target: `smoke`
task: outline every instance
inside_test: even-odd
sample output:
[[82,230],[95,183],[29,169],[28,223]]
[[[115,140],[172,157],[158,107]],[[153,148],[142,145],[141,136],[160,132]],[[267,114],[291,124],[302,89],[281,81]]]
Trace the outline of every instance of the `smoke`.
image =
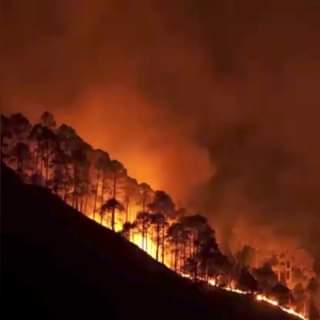
[[104,148],[125,163],[131,175],[151,183],[153,187],[168,190],[180,204],[205,210],[226,246],[235,235],[261,246],[287,249],[306,248],[313,256],[319,258],[320,204],[319,200],[320,180],[319,116],[320,32],[320,6],[316,0],[254,1],[142,1],[137,2],[92,0],[46,1],[1,0],[0,23],[0,106],[6,112],[22,111],[35,120],[43,110],[52,111],[60,122],[66,122],[74,126],[85,139],[96,147]]

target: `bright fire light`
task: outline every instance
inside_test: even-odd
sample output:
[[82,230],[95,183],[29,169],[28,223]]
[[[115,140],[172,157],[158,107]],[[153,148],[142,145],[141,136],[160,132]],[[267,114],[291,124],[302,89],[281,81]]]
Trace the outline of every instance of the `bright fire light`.
[[[140,232],[138,233],[133,233],[130,237],[130,241],[136,245],[152,257],[156,259],[156,245],[148,232],[143,242],[142,240],[142,236]],[[255,297],[256,301],[263,302],[278,308],[283,311],[300,319],[304,320],[308,320],[307,317],[299,313],[292,308],[287,308],[279,304],[279,302],[266,296],[262,294],[256,294]],[[203,281],[207,281],[209,285],[219,288],[223,290],[231,292],[242,295],[247,295],[251,292],[244,291],[233,286],[228,286],[220,287],[217,283],[215,279],[211,279],[207,280],[199,278]],[[167,267],[171,268],[171,262],[170,255],[167,251],[164,258],[164,263]],[[121,230],[123,224],[118,222],[116,225],[116,231]],[[191,275],[184,273],[180,273],[181,276],[185,278],[191,279]],[[96,216],[94,220],[101,224],[100,218]],[[102,224],[107,227],[107,222]],[[161,251],[159,255],[161,257]]]
[[[287,313],[296,317],[303,320],[307,320],[309,319],[305,316],[297,312],[292,308],[287,308],[283,306],[280,305],[279,302],[266,296],[262,294],[255,294],[255,299],[260,302],[264,302],[276,307]],[[208,282],[209,285],[220,288],[220,289],[232,292],[237,294],[246,295],[250,294],[250,292],[244,291],[237,288],[233,288],[229,286],[223,287],[219,287],[216,282],[215,279],[209,279]],[[187,274],[183,273],[179,274],[183,277],[191,279],[191,276]],[[199,279],[202,280],[204,279]]]

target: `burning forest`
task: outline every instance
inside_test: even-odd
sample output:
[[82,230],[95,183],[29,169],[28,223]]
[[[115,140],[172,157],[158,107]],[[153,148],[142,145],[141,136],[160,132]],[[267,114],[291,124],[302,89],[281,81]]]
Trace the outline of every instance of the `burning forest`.
[[59,200],[81,213],[80,218],[132,246],[153,262],[190,280],[178,277],[181,281],[219,288],[254,298],[254,305],[269,305],[308,320],[320,320],[320,150],[319,145],[320,91],[320,11],[319,0],[202,0],[141,0],[137,1],[115,0],[0,0],[0,95],[1,123],[1,160],[26,182],[24,186],[46,189]]
[[255,248],[245,245],[237,252],[223,252],[217,241],[214,226],[210,225],[205,214],[194,213],[184,208],[177,207],[169,194],[161,190],[155,190],[145,182],[139,182],[128,174],[123,164],[111,158],[106,151],[95,149],[82,139],[73,128],[65,124],[58,125],[50,112],[44,112],[39,122],[32,124],[23,114],[1,115],[1,159],[9,166],[28,184],[36,184],[47,188],[77,210],[98,223],[118,233],[135,244],[155,259],[185,277],[217,287],[240,294],[255,295],[256,301],[268,303],[302,319],[317,319],[316,296],[319,284],[314,270],[296,260],[294,254],[289,252],[269,252],[263,248]]

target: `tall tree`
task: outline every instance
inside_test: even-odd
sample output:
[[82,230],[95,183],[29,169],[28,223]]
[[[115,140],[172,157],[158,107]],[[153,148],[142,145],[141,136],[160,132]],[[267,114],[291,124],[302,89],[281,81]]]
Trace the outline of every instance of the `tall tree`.
[[128,240],[130,241],[131,239],[131,230],[132,230],[137,227],[136,226],[135,223],[125,222],[122,227],[121,234],[124,237]]
[[139,188],[140,200],[141,207],[141,211],[146,211],[149,203],[151,202],[154,195],[154,193],[151,187],[146,183],[140,183],[138,187]]
[[242,290],[250,292],[256,292],[258,288],[258,284],[256,280],[249,271],[248,268],[245,267],[241,269],[240,275],[238,281],[238,287]]
[[64,201],[68,202],[68,196],[70,195],[70,191],[73,184],[72,179],[71,167],[72,163],[72,157],[68,155],[65,151],[61,149],[59,145],[57,145],[57,149],[55,150],[54,157],[52,161],[54,167],[52,175],[52,179],[51,184],[53,192],[61,196]]
[[47,111],[41,115],[40,122],[40,124],[44,127],[45,127],[49,128],[53,130],[56,126],[56,122],[54,118],[53,114]]
[[189,250],[188,254],[188,258],[186,262],[186,269],[189,269],[194,279],[197,280],[199,271],[200,262],[199,258],[200,250],[203,245],[207,239],[208,235],[210,235],[210,230],[207,221],[205,217],[199,214],[194,214],[196,215],[185,216],[181,218],[181,222],[189,233],[188,242],[189,242],[188,246]]
[[30,133],[30,138],[34,141],[36,145],[34,153],[34,159],[35,157],[34,165],[36,172],[40,161],[40,172],[43,176],[45,180],[45,185],[48,186],[49,180],[49,171],[52,164],[51,160],[52,161],[54,157],[54,153],[56,149],[57,143],[57,137],[54,131],[47,127],[45,127],[40,124],[35,124]]
[[245,245],[235,256],[237,260],[241,267],[247,267],[253,265],[254,263],[255,258],[256,254],[255,249],[247,245]]
[[[114,232],[115,230],[115,214],[118,209],[119,212],[123,212],[124,211],[124,207],[117,199],[113,198],[112,198],[108,200],[101,206],[100,213],[100,214],[102,217],[105,212],[110,212],[111,214],[111,228]],[[101,222],[102,224],[102,219]]]
[[[118,190],[127,174],[126,170],[120,162],[116,160],[111,160],[109,163],[108,168],[106,172],[107,178],[108,176],[111,180],[111,196],[107,202],[112,201],[109,203],[120,203],[117,199],[117,194]],[[121,203],[121,210],[115,205],[116,206],[111,206],[111,226],[112,230],[115,230],[115,220],[116,210],[124,211],[124,207]]]
[[9,118],[1,114],[1,159],[5,160],[8,156],[8,150],[11,144],[10,141],[12,138],[12,132]]
[[[95,218],[95,214],[97,211],[98,202],[99,196],[99,189],[101,189],[101,193],[103,193],[102,182],[103,184],[104,177],[106,172],[107,172],[110,160],[109,155],[105,152],[101,150],[96,150],[94,153],[94,166],[96,173],[94,190],[93,191],[94,196],[93,211],[93,218]],[[101,199],[103,202],[103,194],[101,194]]]
[[150,214],[150,223],[155,227],[156,239],[156,260],[159,261],[159,254],[160,246],[163,245],[162,248],[162,263],[164,260],[164,243],[162,243],[162,237],[161,237],[164,232],[164,229],[167,223],[166,217],[160,212],[155,212]]
[[26,143],[22,142],[18,142],[15,146],[13,150],[12,155],[16,160],[17,167],[16,168],[19,175],[23,177],[25,172],[26,166],[26,164],[31,158],[29,147]]
[[151,224],[155,226],[156,238],[156,255],[158,260],[159,249],[161,245],[161,261],[164,262],[165,252],[165,229],[168,224],[168,219],[175,216],[175,205],[170,196],[166,192],[162,191],[156,191],[154,195],[154,200],[147,206],[151,212]]
[[148,250],[147,244],[148,245],[147,241],[148,237],[148,232],[150,225],[150,213],[147,211],[139,211],[137,214],[136,221],[135,219],[135,224],[138,228],[141,233],[141,248],[144,250]]
[[87,190],[89,169],[89,162],[86,153],[86,145],[83,146],[76,150],[72,153],[73,175],[73,187],[72,204],[76,209],[81,210],[82,208],[82,197]]
[[139,194],[139,189],[138,185],[137,180],[130,177],[126,177],[124,184],[123,190],[123,196],[125,208],[125,222],[129,222],[131,220],[129,216],[130,210],[130,206],[135,200],[136,204],[138,202]]
[[31,125],[28,119],[18,112],[17,114],[13,114],[9,119],[9,122],[10,130],[15,139],[15,142],[24,141],[27,139],[31,128]]
[[174,222],[176,223],[171,224],[168,229],[167,232],[167,237],[169,242],[172,246],[173,247],[174,259],[173,257],[174,270],[177,271],[178,269],[178,265],[180,256],[181,246],[183,246],[187,240],[188,234],[183,224],[179,222]]

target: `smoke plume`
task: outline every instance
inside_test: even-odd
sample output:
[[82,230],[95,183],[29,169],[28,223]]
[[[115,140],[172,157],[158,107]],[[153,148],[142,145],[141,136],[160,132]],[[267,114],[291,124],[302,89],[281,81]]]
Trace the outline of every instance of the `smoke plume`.
[[320,95],[319,91],[320,59],[320,4],[315,0],[256,1],[252,0],[204,1],[165,1],[71,0],[67,1],[19,0],[1,0],[0,5],[0,107],[5,113],[22,112],[35,120],[44,109],[53,112],[59,121],[72,125],[91,144],[109,151],[112,156],[124,162],[132,176],[172,193],[179,204],[205,210],[227,246],[232,236],[239,234],[244,241],[272,247],[305,248],[315,257],[320,258],[319,246],[320,218],[320,152],[319,143]]

